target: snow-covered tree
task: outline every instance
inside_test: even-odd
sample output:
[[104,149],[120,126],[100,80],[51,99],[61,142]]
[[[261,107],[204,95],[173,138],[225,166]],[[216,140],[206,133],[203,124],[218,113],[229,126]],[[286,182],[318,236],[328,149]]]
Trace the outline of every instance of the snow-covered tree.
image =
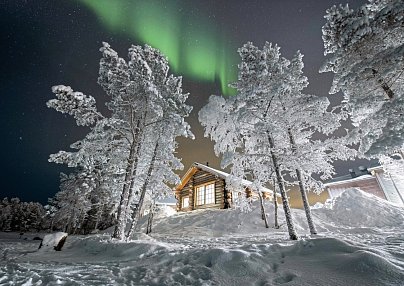
[[23,202],[18,198],[13,198],[9,201],[8,198],[4,198],[0,203],[0,230],[5,231],[17,231],[21,232],[32,231],[39,231],[46,228],[44,227],[46,214],[44,207],[40,203],[34,202]]
[[295,179],[300,188],[311,233],[316,233],[311,216],[306,193],[306,186],[321,192],[321,186],[311,175],[320,174],[325,178],[330,176],[333,172],[332,160],[337,157],[346,159],[353,155],[353,151],[345,147],[341,139],[336,144],[335,139],[322,141],[312,139],[313,133],[318,132],[329,134],[337,129],[340,125],[339,121],[341,116],[327,110],[329,103],[327,98],[303,94],[301,90],[309,84],[302,71],[303,67],[302,56],[299,51],[291,61],[282,57],[278,46],[266,43],[261,51],[250,42],[238,50],[242,61],[239,67],[238,81],[232,85],[238,90],[237,96],[226,99],[220,97],[212,96],[206,106],[201,110],[199,117],[201,122],[206,128],[205,136],[209,136],[216,142],[215,149],[217,154],[224,154],[223,166],[232,165],[232,175],[242,178],[249,173],[255,180],[258,187],[271,183],[273,173],[281,195],[290,237],[292,240],[297,238],[286,193],[285,182],[283,178],[286,174]]
[[94,188],[93,182],[91,177],[87,177],[85,173],[73,173],[68,175],[61,173],[61,180],[60,191],[55,195],[54,202],[57,209],[54,215],[53,221],[53,225],[66,232],[72,234],[76,233],[81,230],[87,217],[87,213],[91,207],[91,203],[89,198],[91,190]]
[[330,103],[326,97],[319,97],[302,93],[303,89],[308,86],[308,79],[303,74],[303,56],[298,52],[292,60],[286,71],[288,74],[288,82],[281,87],[278,91],[280,95],[279,99],[280,103],[279,110],[284,111],[277,114],[282,117],[274,124],[286,134],[289,140],[284,149],[285,151],[280,157],[283,167],[291,177],[296,179],[301,193],[303,203],[311,234],[316,234],[317,232],[312,219],[310,208],[307,197],[307,187],[315,192],[320,193],[323,189],[321,182],[313,179],[312,174],[320,174],[322,179],[330,178],[334,171],[332,163],[333,159],[348,159],[353,158],[355,154],[354,150],[346,147],[344,143],[345,138],[331,138],[324,140],[313,140],[312,137],[315,132],[329,135],[340,127],[340,120],[345,118],[345,113],[339,114],[327,111]]
[[[276,53],[272,57],[268,57],[270,63],[266,64],[266,54],[256,48],[250,42],[238,50],[242,61],[239,65],[239,71],[238,82],[234,85],[238,91],[237,96],[227,99],[211,96],[208,104],[199,112],[199,120],[205,128],[205,134],[215,141],[215,151],[217,155],[224,153],[223,166],[233,165],[231,173],[240,180],[244,179],[246,169],[241,166],[243,162],[255,161],[260,160],[264,168],[251,170],[255,178],[259,178],[264,174],[276,173],[282,199],[290,239],[297,239],[289,204],[282,178],[280,165],[274,144],[273,127],[267,115],[272,101],[270,92],[262,85],[266,83],[265,75],[269,74],[268,67],[276,67],[280,69],[282,64],[287,65]],[[273,47],[268,44],[267,46],[271,49]]]
[[[82,140],[72,145],[78,152],[67,152],[63,151],[51,156],[51,160],[58,163],[63,163],[73,167],[81,167],[88,173],[94,170],[99,170],[99,176],[97,189],[101,190],[105,184],[112,185],[110,179],[115,180],[113,198],[117,194],[116,190],[120,187],[117,209],[117,223],[113,237],[123,240],[125,236],[125,228],[129,217],[137,218],[137,208],[131,216],[132,204],[137,201],[137,206],[141,209],[150,178],[155,168],[157,155],[162,155],[157,158],[165,163],[167,168],[163,178],[173,176],[172,169],[183,168],[179,161],[173,154],[176,146],[175,138],[179,136],[192,136],[188,125],[183,119],[189,115],[191,108],[184,103],[188,95],[182,93],[182,79],[168,74],[169,69],[167,60],[159,51],[148,46],[142,47],[133,45],[129,50],[129,61],[124,61],[106,42],[101,49],[102,55],[98,82],[106,92],[110,99],[106,104],[111,114],[108,118],[95,109],[95,100],[91,97],[72,91],[69,87],[57,86],[53,90],[59,99],[48,101],[48,106],[64,113],[71,114],[76,120],[78,125],[92,126],[91,132]],[[159,134],[155,130],[165,131]],[[166,179],[165,183],[172,182]],[[175,181],[180,179],[176,176]],[[164,152],[160,151],[165,148]]]
[[404,2],[395,0],[370,0],[369,2],[356,10],[350,9],[348,5],[344,6],[334,6],[327,10],[325,17],[327,22],[323,27],[324,54],[330,56],[319,72],[331,72],[335,73],[330,93],[332,94],[342,91],[344,95],[344,107],[350,115],[355,128],[351,133],[352,142],[360,143],[359,152],[369,158],[392,154],[398,151],[404,143],[404,99],[403,95],[404,87],[404,25]]
[[[188,95],[182,93],[182,79],[168,74],[169,69],[167,60],[159,51],[148,46],[143,47],[133,46],[129,51],[130,62],[127,63],[105,44],[102,49],[103,57],[101,64],[99,82],[103,89],[114,99],[107,105],[120,121],[120,127],[127,137],[129,154],[121,200],[118,210],[118,224],[115,230],[114,237],[122,239],[127,217],[130,212],[129,206],[133,200],[134,194],[139,193],[138,206],[135,211],[141,210],[150,177],[153,172],[158,153],[165,148],[169,151],[162,152],[163,156],[157,159],[167,163],[168,170],[183,168],[179,161],[174,163],[169,156],[175,151],[175,138],[179,136],[192,136],[189,130],[189,126],[183,119],[189,115],[191,108],[185,104]],[[160,135],[153,131],[160,130]],[[145,173],[147,177],[139,175]],[[170,128],[170,124],[175,126]]]
[[11,231],[12,212],[12,208],[8,198],[6,197],[2,199],[0,210],[0,229],[4,231]]
[[174,170],[182,169],[183,165],[173,152],[177,148],[176,137],[181,136],[189,137],[193,138],[193,134],[190,131],[189,125],[184,122],[184,117],[187,117],[192,108],[184,104],[187,96],[182,94],[182,86],[181,78],[170,76],[164,84],[161,106],[162,108],[162,114],[158,122],[154,124],[153,128],[148,129],[145,138],[143,152],[147,152],[150,159],[146,172],[140,172],[137,177],[143,179],[139,192],[140,194],[137,207],[132,214],[132,220],[130,229],[127,235],[128,240],[135,229],[140,214],[144,206],[144,202],[147,195],[150,197],[152,202],[165,197],[171,192],[171,186],[179,183],[180,179],[178,175],[174,173]]

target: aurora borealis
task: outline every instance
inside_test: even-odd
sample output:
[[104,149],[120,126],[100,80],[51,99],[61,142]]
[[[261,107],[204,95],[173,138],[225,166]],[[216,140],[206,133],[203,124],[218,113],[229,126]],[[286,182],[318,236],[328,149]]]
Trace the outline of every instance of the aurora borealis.
[[115,33],[121,33],[159,49],[167,56],[171,67],[176,73],[191,77],[196,80],[207,81],[212,83],[218,80],[223,94],[230,94],[235,92],[227,85],[236,79],[236,68],[237,64],[236,47],[227,46],[226,31],[220,31],[216,22],[203,13],[191,17],[188,13],[188,5],[180,6],[178,1],[160,1],[152,0],[148,1],[136,0],[131,1],[125,0],[79,0],[85,5],[91,9],[97,16],[100,22],[108,29]]
[[[104,41],[126,59],[129,46],[147,44],[160,49],[168,58],[172,73],[183,77],[183,90],[190,93],[188,104],[193,106],[193,111],[188,119],[196,140],[179,140],[178,155],[187,169],[194,162],[206,163],[215,168],[220,168],[218,158],[214,155],[212,142],[203,136],[203,129],[197,120],[197,113],[206,103],[211,94],[232,94],[233,90],[227,87],[237,76],[236,71],[239,60],[237,49],[249,40],[261,48],[266,41],[279,44],[283,55],[289,59],[298,49],[304,54],[304,71],[310,82],[306,92],[321,95],[327,95],[332,81],[332,74],[319,74],[318,71],[324,60],[321,33],[325,10],[335,4],[348,2],[353,9],[361,5],[367,0],[154,0],[0,0],[0,55],[1,59],[0,72],[0,126],[2,158],[0,197],[19,197],[23,200],[35,200],[44,203],[59,190],[59,172],[72,172],[67,168],[48,162],[49,154],[62,150],[68,150],[70,145],[83,137],[87,130],[77,127],[72,119],[47,108],[45,103],[53,97],[51,86],[59,84],[70,85],[74,90],[95,96],[99,110],[105,111],[105,93],[97,84],[100,55],[99,49]],[[338,174],[347,174],[348,168],[357,167],[360,162],[337,165]],[[337,102],[340,96],[330,97],[331,102]]]

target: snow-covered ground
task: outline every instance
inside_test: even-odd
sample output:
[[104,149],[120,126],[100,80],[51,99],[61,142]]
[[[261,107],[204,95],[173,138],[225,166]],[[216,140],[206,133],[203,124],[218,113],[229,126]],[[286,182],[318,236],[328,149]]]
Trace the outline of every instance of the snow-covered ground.
[[[86,236],[69,236],[62,251],[56,252],[50,249],[38,251],[39,241],[31,239],[37,234],[20,236],[14,233],[0,233],[0,285],[300,285],[362,285],[404,285],[404,208],[395,206],[375,197],[355,190],[344,193],[330,204],[312,211],[320,234],[316,236],[307,236],[308,232],[303,210],[292,210],[300,237],[299,241],[289,241],[281,209],[279,214],[282,225],[280,229],[265,229],[258,207],[251,213],[242,213],[236,210],[208,210],[177,214],[167,217],[160,215],[155,221],[153,233],[149,236],[138,232],[131,243],[118,243],[110,240],[109,234]],[[273,219],[273,206],[268,204],[266,207],[271,223]]]

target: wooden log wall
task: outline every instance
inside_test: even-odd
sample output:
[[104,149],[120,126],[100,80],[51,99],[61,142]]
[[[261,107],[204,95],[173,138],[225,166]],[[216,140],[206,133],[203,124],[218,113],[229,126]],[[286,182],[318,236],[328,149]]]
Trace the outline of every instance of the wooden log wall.
[[[224,208],[224,196],[225,180],[203,170],[198,170],[191,178],[182,190],[178,191],[178,199],[180,206],[180,211],[189,211],[195,209],[222,208]],[[200,185],[208,184],[209,183],[215,183],[215,203],[206,205],[196,205],[196,201],[195,197],[196,193],[196,188]],[[189,208],[183,208],[182,203],[182,198],[185,196],[189,196]]]

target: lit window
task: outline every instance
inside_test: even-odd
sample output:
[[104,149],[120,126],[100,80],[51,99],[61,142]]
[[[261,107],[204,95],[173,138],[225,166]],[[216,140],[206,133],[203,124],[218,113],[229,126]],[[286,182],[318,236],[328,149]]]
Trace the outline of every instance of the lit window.
[[205,185],[196,187],[196,205],[213,204],[215,203],[215,188],[214,184],[207,184],[209,185]]
[[189,207],[189,197],[187,196],[185,197],[183,197],[182,200],[182,208],[186,208]]

